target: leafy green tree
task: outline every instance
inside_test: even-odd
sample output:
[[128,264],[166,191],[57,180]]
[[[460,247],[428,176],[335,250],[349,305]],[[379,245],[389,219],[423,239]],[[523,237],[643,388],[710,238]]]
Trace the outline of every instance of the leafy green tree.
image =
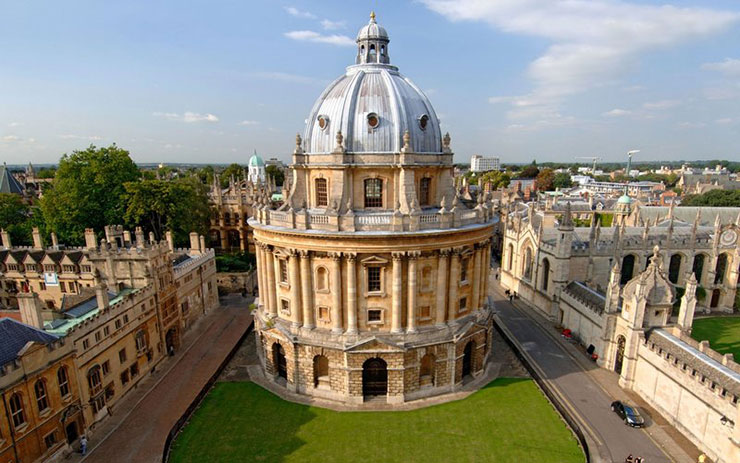
[[522,178],[535,178],[539,175],[540,171],[540,170],[535,164],[527,166],[520,171],[519,176]]
[[56,171],[57,170],[53,167],[49,168],[43,168],[36,172],[36,177],[39,178],[45,179],[49,178],[53,178],[55,175]]
[[715,189],[700,195],[690,195],[683,199],[680,206],[699,206],[722,207],[740,207],[740,190],[727,190]]
[[220,173],[220,179],[221,187],[225,188],[229,186],[230,179],[233,174],[235,180],[243,177],[244,167],[236,163],[232,163],[227,167]]
[[554,190],[554,183],[555,175],[553,169],[546,168],[540,171],[535,180],[535,184],[538,191],[549,191]]
[[271,165],[266,167],[265,171],[267,176],[272,176],[275,180],[275,184],[278,186],[282,186],[284,182],[285,176],[284,172],[278,167],[274,165]]
[[573,184],[570,174],[562,172],[554,175],[553,184],[554,188],[570,188]]
[[37,226],[43,229],[43,221],[40,213],[36,207],[32,207],[23,202],[19,195],[7,193],[0,193],[0,228],[6,230],[10,235],[11,241],[13,245],[28,245],[32,244],[32,228]]
[[207,165],[201,168],[193,168],[191,172],[194,173],[197,178],[203,183],[210,186],[213,182],[214,173],[214,169],[212,165]]
[[491,184],[492,189],[497,189],[501,187],[507,187],[509,184],[511,179],[510,176],[505,173],[498,171],[490,171],[483,174],[478,180],[478,185],[483,186],[488,183],[492,183]]
[[189,244],[189,233],[194,231],[200,234],[207,234],[210,216],[207,193],[208,187],[195,178],[189,177],[173,180],[144,180],[136,182],[129,182],[125,184],[126,193],[125,198],[126,202],[125,221],[131,226],[142,226],[146,232],[154,232],[156,239],[162,239],[168,230],[173,233],[173,237],[178,246]]
[[57,172],[50,187],[46,188],[40,204],[47,230],[56,232],[61,242],[77,245],[84,243],[84,229],[90,226],[100,232],[105,225],[120,223],[125,209],[124,195],[125,191],[124,183],[139,180],[140,171],[130,157],[129,152],[114,145],[98,148],[92,145],[86,149],[63,155],[60,161]]

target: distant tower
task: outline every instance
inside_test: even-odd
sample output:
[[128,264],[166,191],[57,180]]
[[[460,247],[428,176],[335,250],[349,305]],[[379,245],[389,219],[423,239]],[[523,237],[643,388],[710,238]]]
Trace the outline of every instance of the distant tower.
[[265,165],[263,159],[259,156],[255,149],[253,156],[251,156],[248,165],[248,180],[254,183],[260,182],[264,182],[266,178]]

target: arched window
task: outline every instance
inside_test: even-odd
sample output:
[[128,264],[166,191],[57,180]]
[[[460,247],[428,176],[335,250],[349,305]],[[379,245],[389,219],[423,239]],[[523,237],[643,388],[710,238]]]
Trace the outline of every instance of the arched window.
[[677,253],[671,256],[669,266],[669,281],[677,285],[681,266],[682,256]]
[[546,257],[542,262],[542,288],[543,292],[548,290],[549,282],[550,264],[549,261]]
[[224,224],[226,225],[230,225],[231,223],[231,217],[229,212],[225,212],[224,215]]
[[728,262],[727,255],[726,253],[721,253],[718,258],[715,270],[715,277],[714,284],[721,284],[724,280]]
[[523,263],[523,277],[527,279],[531,279],[532,275],[532,252],[531,248],[527,247],[525,254],[525,259]]
[[329,361],[327,357],[323,355],[316,355],[313,360],[314,370],[314,386],[318,387],[321,385],[325,386],[329,386]]
[[39,412],[42,412],[48,408],[49,406],[45,384],[43,380],[38,380],[34,385],[34,390],[37,402]]
[[432,354],[427,354],[422,357],[421,362],[419,376],[420,374],[420,386],[430,386],[434,384],[435,368],[435,356]]
[[508,249],[508,259],[507,270],[511,271],[513,266],[514,246],[511,244],[509,244]]
[[629,254],[623,257],[622,262],[620,280],[620,285],[624,285],[631,280],[634,272],[635,257],[633,254]]
[[382,180],[377,178],[369,178],[364,181],[364,208],[379,208],[383,206],[382,185]]
[[697,254],[694,258],[692,270],[696,278],[700,285],[703,274],[703,270],[705,259],[705,254]]
[[421,206],[429,206],[431,203],[431,178],[424,178],[420,179],[420,189],[419,202]]
[[374,44],[371,44],[369,49],[369,53],[370,59],[367,61],[371,62],[375,62],[377,59],[377,52]]
[[384,45],[381,45],[381,49],[380,52],[382,56],[385,56],[385,49]]
[[101,376],[100,371],[100,367],[96,365],[88,371],[87,377],[88,381],[89,391],[90,397],[98,393],[102,390]]
[[329,285],[328,270],[322,266],[317,268],[316,273],[316,289],[320,291],[329,291]]
[[66,397],[70,392],[68,377],[67,371],[66,367],[60,367],[57,373],[57,377],[59,389],[61,397]]
[[327,180],[323,178],[316,178],[315,181],[316,207],[326,207],[328,204],[328,195]]
[[9,405],[12,419],[14,427],[18,428],[26,422],[24,411],[22,398],[20,393],[14,393],[9,400]]

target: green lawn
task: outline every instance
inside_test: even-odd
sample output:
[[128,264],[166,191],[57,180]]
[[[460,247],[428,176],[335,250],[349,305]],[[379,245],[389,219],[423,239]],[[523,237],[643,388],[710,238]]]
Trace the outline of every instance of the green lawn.
[[736,361],[740,361],[740,317],[712,317],[708,318],[700,318],[693,321],[692,337],[698,341],[709,340],[711,348],[721,353],[733,353]]
[[174,443],[170,461],[178,463],[193,462],[288,462],[347,463],[371,461],[384,462],[539,462],[584,462],[584,456],[575,438],[546,399],[531,380],[501,378],[466,399],[413,411],[383,412],[339,412],[287,402],[251,382],[217,383]]

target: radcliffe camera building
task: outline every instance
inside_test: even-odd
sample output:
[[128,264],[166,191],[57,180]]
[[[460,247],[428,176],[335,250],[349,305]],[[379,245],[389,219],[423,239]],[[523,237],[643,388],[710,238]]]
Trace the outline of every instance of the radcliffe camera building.
[[297,135],[288,194],[280,208],[274,210],[265,196],[260,199],[249,222],[256,242],[260,296],[255,322],[259,355],[267,376],[297,392],[356,404],[371,396],[386,396],[388,402],[400,402],[454,390],[467,376],[480,374],[491,351],[492,315],[486,295],[494,214],[490,201],[482,197],[474,208],[465,207],[456,195],[453,180],[453,158],[449,135],[442,136],[439,121],[429,99],[390,62],[389,36],[371,14],[371,21],[358,32],[355,64],[325,89],[310,111],[303,137]]

